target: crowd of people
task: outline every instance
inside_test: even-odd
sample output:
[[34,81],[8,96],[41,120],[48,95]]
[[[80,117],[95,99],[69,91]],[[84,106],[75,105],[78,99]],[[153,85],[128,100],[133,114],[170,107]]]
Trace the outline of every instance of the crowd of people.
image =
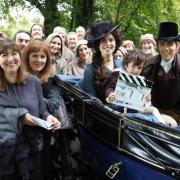
[[[164,22],[160,23],[157,38],[150,33],[143,34],[140,38],[140,49],[136,48],[132,40],[124,39],[119,24],[115,24],[109,21],[103,21],[92,26],[88,31],[87,37],[85,27],[79,26],[74,30],[67,33],[65,28],[60,26],[54,27],[53,32],[45,38],[44,28],[39,24],[34,24],[29,31],[21,30],[15,33],[13,40],[4,33],[0,31],[0,107],[1,129],[4,133],[0,133],[1,142],[0,143],[1,152],[0,150],[0,179],[5,180],[10,180],[14,179],[21,180],[49,180],[53,179],[51,148],[53,134],[61,131],[61,120],[54,113],[54,109],[59,109],[61,98],[61,92],[55,79],[55,75],[59,74],[82,77],[77,86],[91,95],[96,97],[99,101],[112,108],[123,113],[124,108],[111,103],[116,99],[117,94],[114,92],[120,70],[135,76],[143,76],[147,79],[153,82],[151,94],[145,97],[148,104],[140,113],[145,115],[140,117],[138,111],[128,110],[127,115],[162,124],[166,126],[178,127],[180,120],[180,35],[178,31],[178,25],[173,22]],[[34,120],[34,116],[42,119],[48,122],[52,125],[52,130],[46,130],[38,126],[37,122]]]

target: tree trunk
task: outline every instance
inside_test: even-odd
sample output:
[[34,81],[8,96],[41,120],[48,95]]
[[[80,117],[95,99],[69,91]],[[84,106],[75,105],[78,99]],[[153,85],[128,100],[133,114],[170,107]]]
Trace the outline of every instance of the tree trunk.
[[128,31],[128,29],[134,16],[137,12],[140,6],[141,6],[141,2],[135,7],[134,7],[133,11],[131,13],[130,18],[126,24],[126,26],[124,30],[124,32]]
[[119,3],[116,16],[115,21],[117,24],[120,20],[119,19],[119,15],[121,10],[126,2],[126,0],[120,0]]
[[38,8],[42,14],[44,18],[44,22],[45,36],[46,36],[51,33],[54,27],[57,26],[58,26],[60,17],[59,18],[57,6],[58,2],[58,0],[45,0],[44,4],[43,5],[37,0],[29,0],[30,3]]
[[54,0],[48,1],[50,0],[45,0],[45,7],[43,12],[42,13],[44,17],[44,23],[45,33],[46,35],[50,34],[53,30],[54,27],[59,25],[59,18],[60,18],[58,14],[57,3],[58,5],[58,0]]
[[80,26],[84,26],[86,29],[93,21],[93,12],[95,11],[93,11],[95,4],[96,0],[85,0],[87,1],[81,0],[74,0],[73,2],[73,6],[74,12],[72,13],[73,15],[71,26],[72,29],[75,29],[76,27],[80,25]]

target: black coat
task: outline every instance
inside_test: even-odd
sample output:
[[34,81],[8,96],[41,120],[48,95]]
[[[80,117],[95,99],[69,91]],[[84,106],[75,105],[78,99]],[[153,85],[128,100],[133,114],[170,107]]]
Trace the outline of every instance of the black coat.
[[[170,109],[174,110],[175,112],[179,114],[180,112],[180,54],[176,54],[176,55],[172,63],[171,73],[173,74],[173,78],[171,80],[171,92],[172,92],[171,96],[172,100],[171,98],[172,105]],[[142,75],[146,77],[146,78],[154,82],[152,89],[152,102],[158,109],[158,102],[156,97],[158,92],[157,87],[158,82],[157,75],[158,74],[160,70],[161,57],[160,54],[149,59],[144,69],[143,70]],[[162,89],[162,91],[166,91],[166,89]],[[163,97],[165,99],[170,97]],[[161,82],[162,84],[162,79]]]
[[19,140],[21,135],[21,131],[23,126],[23,121],[24,116],[27,112],[27,110],[23,108],[9,108],[0,106],[0,176],[4,175],[5,174],[9,174],[13,173],[14,170],[15,160],[17,154],[15,153],[19,153],[17,150],[18,146],[20,145],[22,150],[20,154],[17,156],[21,156],[17,158],[20,158],[27,155],[23,154],[24,153],[28,151],[24,150],[27,148],[22,145],[23,144],[19,144]]
[[53,109],[57,109],[59,107],[60,103],[61,94],[60,92],[60,88],[57,84],[56,79],[56,77],[53,77],[49,78],[48,82],[42,84],[43,94],[45,103],[47,108],[51,114]]

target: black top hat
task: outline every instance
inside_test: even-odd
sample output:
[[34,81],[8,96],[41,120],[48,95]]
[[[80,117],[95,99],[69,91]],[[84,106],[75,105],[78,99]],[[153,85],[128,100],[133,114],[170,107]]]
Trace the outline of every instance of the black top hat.
[[113,23],[108,21],[104,21],[92,26],[91,29],[89,36],[87,37],[88,41],[88,45],[89,47],[93,47],[95,42],[96,41],[104,37],[108,34],[112,32],[117,29],[120,25],[114,24]]
[[172,22],[164,22],[160,23],[159,31],[158,35],[156,39],[158,41],[162,40],[169,41],[179,41],[180,37],[178,34],[178,25],[176,23]]

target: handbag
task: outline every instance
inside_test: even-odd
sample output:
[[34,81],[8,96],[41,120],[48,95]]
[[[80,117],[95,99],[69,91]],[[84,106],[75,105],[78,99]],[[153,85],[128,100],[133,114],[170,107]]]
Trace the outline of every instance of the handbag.
[[66,108],[65,103],[62,97],[60,97],[60,103],[58,108],[57,109],[53,109],[52,115],[53,114],[57,119],[58,117],[58,119],[61,123],[61,129],[60,127],[61,131],[63,129],[72,129],[72,122],[69,116]]

